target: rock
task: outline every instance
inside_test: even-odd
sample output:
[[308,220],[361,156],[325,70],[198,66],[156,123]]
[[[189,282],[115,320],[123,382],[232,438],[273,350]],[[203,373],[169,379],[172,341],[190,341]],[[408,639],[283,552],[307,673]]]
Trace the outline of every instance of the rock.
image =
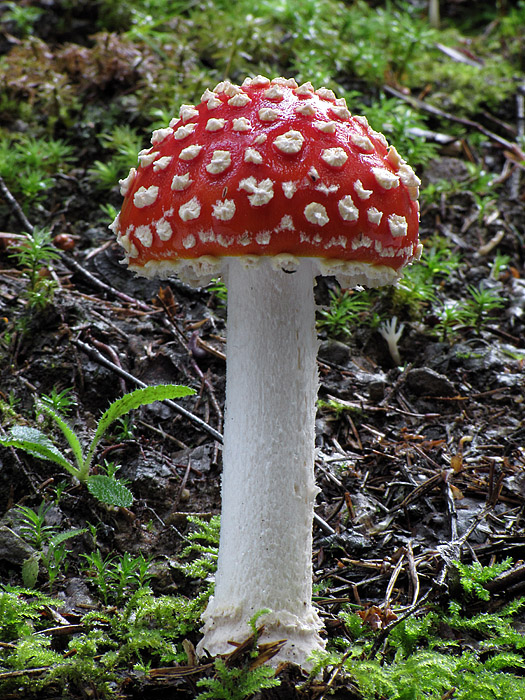
[[405,384],[415,395],[452,396],[457,393],[453,384],[446,376],[442,375],[427,367],[409,369],[405,375]]
[[13,530],[5,524],[0,524],[0,560],[4,560],[12,564],[21,565],[25,560],[34,555],[35,550],[26,542]]
[[339,341],[330,338],[329,340],[323,341],[319,347],[318,356],[321,360],[326,360],[337,365],[344,366],[347,364],[351,357],[350,349],[347,345]]

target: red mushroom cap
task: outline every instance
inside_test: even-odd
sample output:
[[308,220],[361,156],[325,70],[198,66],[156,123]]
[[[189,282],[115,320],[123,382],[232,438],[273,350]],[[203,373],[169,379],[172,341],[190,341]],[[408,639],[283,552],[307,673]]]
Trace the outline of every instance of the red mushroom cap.
[[178,119],[173,119],[168,128],[153,132],[152,147],[139,153],[140,165],[120,184],[124,200],[121,212],[112,226],[127,254],[128,267],[145,276],[166,276],[181,271],[198,281],[218,273],[223,256],[278,256],[283,263],[301,257],[318,258],[323,272],[349,278],[351,282],[372,285],[390,283],[398,277],[403,266],[419,257],[417,196],[420,179],[382,135],[370,128],[365,117],[351,116],[344,101],[325,88],[315,90],[310,83],[298,86],[294,79],[277,78],[272,80],[260,76],[246,79],[241,87],[222,81],[213,91],[206,90],[199,105],[182,105]]

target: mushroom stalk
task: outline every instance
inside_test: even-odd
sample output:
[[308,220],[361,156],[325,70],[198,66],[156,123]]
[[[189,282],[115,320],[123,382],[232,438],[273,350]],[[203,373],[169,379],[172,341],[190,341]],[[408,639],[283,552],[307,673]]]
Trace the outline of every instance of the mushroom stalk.
[[261,609],[268,608],[272,611],[263,617],[264,641],[288,639],[277,660],[289,660],[302,665],[312,651],[324,647],[318,632],[322,625],[312,605],[312,530],[314,502],[318,490],[314,481],[315,412],[318,381],[316,363],[317,346],[312,262],[303,258],[295,272],[288,273],[265,257],[249,265],[241,258],[229,258],[227,271],[228,305],[226,405],[223,454],[222,515],[218,568],[214,594],[203,616],[205,636],[198,646],[214,655],[233,650],[228,641],[242,641],[250,635],[248,620]]

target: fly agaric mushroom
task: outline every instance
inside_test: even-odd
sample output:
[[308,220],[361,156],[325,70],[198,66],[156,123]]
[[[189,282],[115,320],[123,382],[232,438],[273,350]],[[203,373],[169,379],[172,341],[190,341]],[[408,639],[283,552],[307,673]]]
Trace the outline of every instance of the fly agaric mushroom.
[[183,105],[168,127],[154,132],[150,147],[139,154],[140,165],[122,182],[123,207],[112,227],[124,249],[129,268],[144,277],[179,275],[185,282],[202,285],[222,273],[228,287],[226,410],[224,431],[221,534],[215,591],[204,614],[204,636],[197,649],[214,654],[230,651],[229,641],[240,642],[250,635],[248,620],[264,607],[272,611],[264,616],[263,641],[288,640],[276,659],[304,664],[311,651],[322,647],[321,622],[311,603],[312,569],[312,521],[317,490],[314,479],[314,426],[317,390],[315,311],[313,288],[315,275],[334,275],[344,287],[392,285],[401,275],[403,267],[419,257],[417,199],[419,179],[393,147],[360,116],[353,116],[331,90],[288,79],[257,76],[238,86],[226,81],[204,92],[199,105]]

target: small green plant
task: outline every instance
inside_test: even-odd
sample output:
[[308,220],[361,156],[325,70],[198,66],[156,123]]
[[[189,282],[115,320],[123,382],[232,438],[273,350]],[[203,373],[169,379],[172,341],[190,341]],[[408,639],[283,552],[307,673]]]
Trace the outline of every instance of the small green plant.
[[438,321],[434,328],[435,332],[439,335],[441,341],[451,340],[454,336],[457,328],[465,323],[466,317],[464,307],[460,302],[453,300],[447,300],[442,303],[441,309],[434,308]]
[[28,281],[27,287],[24,294],[30,308],[44,309],[52,300],[56,284],[48,275],[48,269],[52,262],[59,258],[58,250],[52,245],[50,232],[46,229],[34,228],[32,232],[23,234],[16,248],[10,254],[21,268]]
[[508,269],[508,266],[511,261],[510,255],[502,254],[498,251],[497,251],[492,262],[491,269],[490,278],[495,281],[499,280],[500,276]]
[[62,140],[37,137],[22,134],[14,138],[0,135],[0,174],[14,194],[21,194],[25,205],[38,203],[54,183],[54,176],[58,173],[66,171],[73,158],[73,148]]
[[25,540],[38,550],[42,548],[45,542],[49,541],[57,532],[56,526],[46,524],[46,517],[53,505],[54,504],[42,501],[37,511],[29,507],[20,505],[15,510],[20,522],[20,533]]
[[133,504],[133,496],[125,481],[117,478],[116,474],[120,467],[112,462],[105,461],[98,466],[99,473],[89,475],[86,481],[88,490],[99,502],[117,507],[128,508]]
[[488,566],[483,566],[477,561],[469,565],[466,565],[458,561],[454,563],[455,567],[459,574],[461,585],[466,594],[474,596],[482,600],[486,601],[490,600],[490,592],[482,585],[492,580],[512,566],[512,560],[509,556],[501,562],[497,562]]
[[218,279],[213,279],[210,285],[207,286],[207,289],[216,300],[218,300],[217,306],[221,308],[226,308],[227,302],[227,288],[225,284],[222,280]]
[[229,667],[222,658],[218,657],[214,661],[215,676],[211,678],[203,678],[197,681],[198,688],[208,688],[196,696],[195,700],[244,700],[251,697],[263,689],[279,686],[280,682],[275,676],[274,670],[264,665],[252,669],[235,667]]
[[396,150],[413,166],[424,166],[437,155],[438,150],[436,145],[429,142],[424,138],[412,135],[418,129],[423,130],[427,127],[421,114],[404,102],[395,98],[388,98],[381,94],[379,99],[370,105],[359,104],[358,109],[366,115],[372,127],[384,134],[390,142],[396,145]]
[[22,576],[24,584],[27,588],[33,588],[37,581],[41,564],[47,573],[50,589],[52,589],[54,582],[62,569],[67,571],[67,559],[68,551],[65,542],[86,532],[86,528],[80,528],[60,531],[58,527],[47,523],[46,518],[54,503],[47,504],[44,500],[37,510],[24,506],[19,506],[14,510],[20,521],[20,531],[22,538],[35,548],[35,554],[24,561],[22,567]]
[[471,285],[467,288],[470,297],[465,301],[464,308],[465,321],[473,326],[479,334],[483,325],[495,319],[490,312],[505,306],[507,300],[499,295],[497,291],[480,285],[477,288]]
[[424,308],[433,305],[436,299],[436,294],[442,281],[447,279],[460,265],[460,256],[449,248],[446,240],[432,239],[423,249],[421,260],[418,264],[406,268],[403,276],[393,290],[392,297],[394,307],[406,307],[412,316],[419,316]]
[[330,302],[328,308],[324,308],[319,311],[318,327],[327,332],[329,336],[336,337],[350,334],[352,327],[357,324],[371,307],[369,294],[366,291],[358,292],[346,290],[337,292],[330,291]]
[[83,554],[87,564],[85,572],[96,588],[105,605],[113,604],[120,605],[126,600],[133,591],[146,588],[152,576],[151,569],[151,558],[146,558],[141,554],[135,557],[126,552],[122,557],[115,557],[110,555],[103,557],[99,549],[90,554]]
[[131,127],[127,125],[117,125],[112,128],[110,132],[101,134],[99,138],[105,149],[112,155],[104,161],[95,161],[89,173],[94,184],[100,189],[105,190],[110,189],[117,184],[119,179],[124,178],[132,167],[137,165],[137,154],[143,146],[143,138]]
[[2,16],[2,22],[11,22],[15,25],[17,33],[23,37],[29,35],[40,18],[43,11],[37,7],[23,6],[14,2],[10,1],[5,3],[5,11]]
[[11,427],[8,438],[0,439],[0,445],[18,448],[35,457],[53,462],[62,468],[81,483],[86,483],[92,492],[109,505],[130,507],[130,491],[115,479],[115,469],[105,474],[91,475],[91,468],[97,447],[112,423],[130,411],[144,405],[160,400],[179,398],[196,393],[193,389],[180,385],[159,385],[136,390],[113,402],[100,418],[92,440],[86,450],[74,430],[60,414],[48,406],[40,402],[37,409],[51,419],[65,438],[72,453],[74,462],[67,458],[49,437],[36,428],[18,425]]
[[[380,658],[375,654],[374,638],[376,634],[350,606],[340,612],[339,616],[345,627],[347,639],[335,639],[332,647],[313,655],[312,677],[325,668],[335,669],[357,687],[360,697],[370,700],[385,698],[389,700],[441,700],[446,697],[462,700],[521,700],[525,693],[525,680],[522,673],[525,648],[525,637],[516,627],[516,620],[525,607],[525,598],[517,598],[491,612],[482,612],[470,615],[467,607],[455,600],[449,602],[448,608],[436,607],[425,612],[411,615],[393,626],[381,647]],[[490,593],[483,585],[511,567],[511,559],[487,566],[454,563],[463,591],[468,595],[486,601],[490,600]]]
[[134,426],[132,416],[127,415],[120,418],[116,421],[116,425],[114,431],[114,438],[120,441],[132,440],[134,436],[133,435]]
[[211,678],[204,678],[197,681],[197,686],[208,689],[198,695],[195,700],[244,700],[251,697],[263,689],[280,686],[280,681],[275,676],[275,671],[271,668],[257,663],[259,631],[257,627],[258,618],[271,611],[264,609],[257,612],[248,622],[252,632],[253,647],[246,662],[241,666],[231,666],[222,657],[217,657],[214,661],[215,676]]
[[60,413],[66,416],[70,411],[73,406],[76,406],[76,400],[71,396],[72,388],[67,388],[58,393],[56,387],[54,387],[49,395],[43,394],[40,398],[41,403],[51,409],[56,413]]
[[198,578],[205,579],[215,572],[217,567],[218,552],[220,533],[220,516],[212,516],[208,522],[197,516],[188,516],[187,521],[195,528],[185,536],[189,543],[180,554],[182,558],[191,560],[180,566],[185,575],[194,578]]

